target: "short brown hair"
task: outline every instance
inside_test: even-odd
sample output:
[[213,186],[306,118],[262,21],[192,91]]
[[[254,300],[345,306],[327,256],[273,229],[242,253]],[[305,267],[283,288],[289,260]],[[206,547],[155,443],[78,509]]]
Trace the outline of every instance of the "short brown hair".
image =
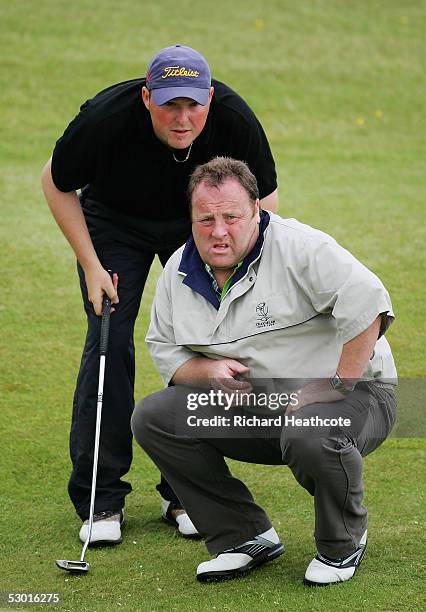
[[228,157],[216,157],[208,162],[195,168],[190,177],[187,192],[189,202],[190,210],[192,209],[192,197],[195,190],[201,183],[214,187],[221,185],[229,178],[235,179],[244,188],[253,204],[254,204],[259,197],[259,192],[256,178],[250,170],[248,166],[245,162]]

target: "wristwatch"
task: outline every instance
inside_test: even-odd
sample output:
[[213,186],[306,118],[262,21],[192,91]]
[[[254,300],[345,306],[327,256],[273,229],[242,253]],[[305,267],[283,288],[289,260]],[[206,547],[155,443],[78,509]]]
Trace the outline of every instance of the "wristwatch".
[[355,386],[355,384],[351,385],[345,384],[336,371],[335,375],[330,378],[330,383],[333,389],[339,392],[343,395],[347,395],[352,391],[354,390]]

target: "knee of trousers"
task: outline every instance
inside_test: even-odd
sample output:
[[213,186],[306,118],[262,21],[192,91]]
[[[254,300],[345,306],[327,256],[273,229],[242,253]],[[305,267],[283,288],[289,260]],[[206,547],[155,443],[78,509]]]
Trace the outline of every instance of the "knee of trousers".
[[337,460],[342,448],[338,441],[331,439],[310,436],[308,437],[295,437],[282,440],[281,445],[284,463],[290,466],[296,465],[310,472],[314,471],[319,472],[326,470],[330,460],[335,455]]
[[133,334],[133,325],[122,325],[115,328],[111,328],[110,332],[109,341],[109,352],[114,351],[121,354],[126,353],[130,350],[130,351],[134,352]]
[[131,428],[135,439],[141,447],[147,450],[152,440],[164,431],[166,431],[164,424],[165,411],[163,405],[158,400],[159,393],[154,393],[141,400],[135,407],[131,419]]

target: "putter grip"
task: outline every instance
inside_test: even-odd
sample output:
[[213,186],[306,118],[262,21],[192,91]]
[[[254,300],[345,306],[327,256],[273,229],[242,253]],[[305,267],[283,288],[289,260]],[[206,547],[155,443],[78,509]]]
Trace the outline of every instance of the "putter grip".
[[111,301],[109,297],[105,295],[103,300],[102,313],[101,323],[100,344],[100,355],[106,355],[107,351],[109,334],[110,320],[110,313]]

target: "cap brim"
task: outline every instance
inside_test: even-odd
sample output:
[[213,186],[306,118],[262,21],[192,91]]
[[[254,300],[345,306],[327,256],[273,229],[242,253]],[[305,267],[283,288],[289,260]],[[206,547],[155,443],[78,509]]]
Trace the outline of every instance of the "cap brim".
[[175,98],[189,98],[204,106],[208,103],[210,88],[205,89],[184,87],[175,87],[173,88],[168,88],[154,89],[150,91],[152,97],[155,104],[159,106],[164,104]]

